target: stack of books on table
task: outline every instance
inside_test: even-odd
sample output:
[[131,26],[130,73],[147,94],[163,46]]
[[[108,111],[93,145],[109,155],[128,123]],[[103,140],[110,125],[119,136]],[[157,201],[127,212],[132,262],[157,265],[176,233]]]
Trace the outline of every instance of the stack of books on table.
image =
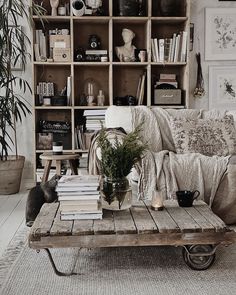
[[60,203],[59,208],[60,212],[61,220],[74,220],[97,219],[102,219],[102,211],[100,199],[100,193],[98,189],[99,183],[99,177],[91,175],[64,175],[58,182],[56,190],[58,195],[58,199]]

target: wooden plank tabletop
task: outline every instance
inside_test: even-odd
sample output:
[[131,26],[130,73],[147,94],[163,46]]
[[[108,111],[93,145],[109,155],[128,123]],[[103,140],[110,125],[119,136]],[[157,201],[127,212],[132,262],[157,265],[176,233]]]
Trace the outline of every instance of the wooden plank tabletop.
[[32,229],[31,227],[30,235],[31,239],[32,239],[43,236],[48,236],[50,233],[51,228],[59,206],[59,203],[44,203],[35,221],[34,222]]
[[44,204],[30,232],[29,240],[36,240],[46,236],[54,237],[67,236],[115,235],[120,236],[130,234],[166,234],[177,233],[221,232],[226,231],[226,226],[222,220],[212,212],[210,208],[203,201],[195,201],[194,206],[187,208],[179,207],[176,201],[168,200],[164,202],[164,211],[154,211],[150,209],[150,201],[142,202],[135,202],[131,208],[123,211],[114,212],[103,209],[103,220],[86,220],[60,221],[59,203]]

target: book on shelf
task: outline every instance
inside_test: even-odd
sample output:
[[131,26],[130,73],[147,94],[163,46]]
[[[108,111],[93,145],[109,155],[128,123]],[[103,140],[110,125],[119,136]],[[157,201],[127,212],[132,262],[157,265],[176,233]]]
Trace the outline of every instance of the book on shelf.
[[59,179],[58,183],[58,187],[89,187],[97,187],[99,184],[99,176],[95,175],[75,175],[67,176],[69,175],[64,175]]
[[75,144],[76,148],[84,150],[85,148],[85,144],[84,133],[83,129],[84,129],[83,125],[77,125],[75,128],[75,134],[74,132],[75,140]]
[[170,73],[166,74],[162,73],[160,75],[160,79],[155,83],[154,88],[165,89],[169,87],[169,88],[173,88],[173,87],[177,89],[178,87],[178,83],[176,79],[176,74],[172,74]]
[[178,35],[176,36],[175,45],[175,49],[174,53],[173,62],[177,62],[178,58],[179,43],[179,40],[180,36]]
[[187,31],[183,31],[182,37],[181,52],[180,60],[181,62],[185,62],[186,61],[187,49]]
[[163,62],[165,61],[164,56],[165,58],[164,53],[165,40],[164,39],[160,39],[158,40],[159,46],[159,62]]
[[155,48],[154,40],[155,39],[151,38],[151,57],[153,62],[157,62]]
[[170,51],[172,40],[171,38],[165,38],[164,41],[164,61],[167,62],[170,60]]
[[167,56],[166,60],[167,62],[171,62],[172,49],[173,39],[173,38],[168,39],[170,40],[170,44],[169,48],[167,52]]
[[35,45],[34,43],[34,49],[35,59],[36,61],[40,61],[41,60],[40,56],[39,45],[37,42]]
[[163,84],[165,84],[166,87],[166,84],[173,86],[174,88],[178,88],[178,82],[176,81],[165,81],[165,82],[160,80],[155,83],[155,88],[162,88],[159,86],[163,85],[164,86]]
[[168,74],[170,73],[166,74],[162,73],[160,75],[160,79],[170,79],[175,80],[176,78],[176,74]]
[[104,109],[93,109],[89,110],[84,110],[84,116],[99,116],[97,115],[101,116],[101,115],[105,116],[106,110]]
[[71,88],[72,90],[72,78],[73,77],[69,76],[68,75],[67,79],[66,96],[67,94],[67,104],[69,107],[72,103],[71,97],[72,93]]
[[156,62],[160,62],[160,58],[158,44],[158,39],[156,38],[154,38],[154,51]]
[[173,62],[174,60],[175,51],[176,43],[176,33],[174,33],[172,39],[172,45],[170,50],[171,52],[170,57],[170,61],[168,62]]
[[141,76],[140,74],[140,76],[137,89],[137,97],[138,105],[142,105],[143,103],[143,102],[145,87],[146,72],[145,70]]
[[89,50],[85,50],[85,54],[88,55],[107,55],[107,50],[103,50],[97,49],[98,50],[90,49]]

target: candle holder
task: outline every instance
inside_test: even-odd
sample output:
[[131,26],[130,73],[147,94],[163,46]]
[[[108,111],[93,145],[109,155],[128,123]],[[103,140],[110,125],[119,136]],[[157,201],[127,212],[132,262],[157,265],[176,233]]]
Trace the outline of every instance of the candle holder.
[[163,193],[160,191],[153,191],[152,195],[151,208],[152,210],[157,211],[162,211],[164,209],[163,200],[164,202]]
[[61,141],[54,141],[53,144],[53,150],[52,148],[53,152],[53,155],[62,155],[63,153],[63,146]]

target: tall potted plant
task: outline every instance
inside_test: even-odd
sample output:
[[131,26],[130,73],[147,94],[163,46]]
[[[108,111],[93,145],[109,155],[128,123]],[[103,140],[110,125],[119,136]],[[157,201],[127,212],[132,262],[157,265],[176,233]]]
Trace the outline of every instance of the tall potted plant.
[[[28,49],[30,44],[30,40],[27,36],[23,29],[19,24],[23,19],[27,19],[31,27],[31,13],[41,15],[42,11],[41,7],[35,4],[31,6],[27,5],[24,0],[5,0],[0,2],[0,194],[12,194],[18,192],[20,187],[21,177],[24,164],[24,157],[18,155],[17,144],[17,123],[22,121],[22,118],[30,114],[30,107],[24,97],[28,90],[31,92],[31,88],[28,82],[20,75],[25,71],[25,67],[30,55]],[[15,71],[15,67],[19,64],[21,64],[22,71]]]

